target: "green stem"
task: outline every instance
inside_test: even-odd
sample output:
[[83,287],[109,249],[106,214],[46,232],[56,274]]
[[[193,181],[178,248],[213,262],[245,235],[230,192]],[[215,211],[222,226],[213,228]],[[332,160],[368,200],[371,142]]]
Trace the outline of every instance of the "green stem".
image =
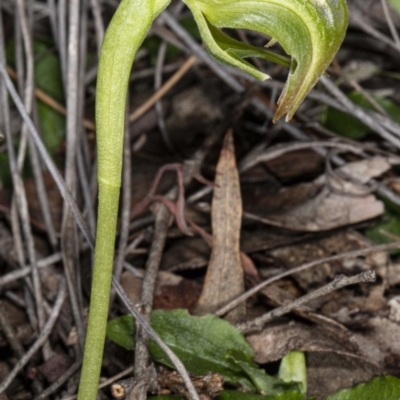
[[99,203],[91,297],[86,340],[78,396],[78,400],[95,400],[100,374],[106,330],[110,294],[120,190],[123,154],[123,145],[126,99],[130,73],[135,55],[146,35],[154,18],[166,7],[170,0],[122,0],[106,32],[101,49],[97,82],[96,105],[96,125],[99,192]]
[[88,332],[86,342],[79,390],[78,399],[96,399],[97,389],[102,361],[105,334],[106,330],[109,303],[111,283],[115,238],[118,210],[119,195],[120,191],[118,187],[114,187],[100,183],[99,190],[99,203],[96,242],[91,296],[90,301],[90,310],[88,322]]

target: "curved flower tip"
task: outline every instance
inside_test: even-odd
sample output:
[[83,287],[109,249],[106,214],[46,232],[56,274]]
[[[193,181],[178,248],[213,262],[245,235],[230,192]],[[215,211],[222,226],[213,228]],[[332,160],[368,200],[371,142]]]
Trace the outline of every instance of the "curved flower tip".
[[[290,65],[290,70],[285,87],[279,99],[274,121],[287,114],[286,120],[290,119],[306,96],[332,61],[344,38],[347,26],[348,14],[346,0],[184,0],[194,15],[205,45],[211,54],[219,61],[242,69],[258,79],[263,80],[269,77],[243,59],[247,57],[260,57],[283,65]],[[287,58],[275,54],[267,50],[248,45],[230,38],[221,32],[218,28],[230,28],[249,29],[261,32],[270,36],[281,44],[286,53],[292,57],[289,64]]]

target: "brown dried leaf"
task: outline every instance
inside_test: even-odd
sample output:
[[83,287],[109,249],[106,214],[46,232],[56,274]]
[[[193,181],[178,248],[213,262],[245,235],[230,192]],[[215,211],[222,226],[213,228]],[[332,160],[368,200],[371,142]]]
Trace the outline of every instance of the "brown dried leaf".
[[[249,211],[289,229],[304,231],[318,231],[332,229],[364,221],[381,215],[384,211],[384,204],[366,191],[369,189],[359,186],[391,169],[390,163],[383,157],[373,157],[361,161],[350,163],[334,171],[336,177],[332,177],[325,174],[321,176],[313,182],[297,185],[282,189],[274,195],[261,196],[258,202],[250,202]],[[274,211],[265,207],[266,203],[275,203]],[[352,181],[356,180],[357,184]]]
[[342,388],[352,386],[358,383],[366,381],[381,372],[375,364],[362,356],[351,336],[341,331],[335,332],[315,326],[311,326],[299,323],[288,324],[285,322],[271,326],[258,333],[250,334],[247,338],[254,350],[256,363],[266,363],[276,361],[292,350],[300,350],[308,353],[307,354],[308,395],[315,396],[319,399],[325,399],[327,395],[331,394]]
[[354,342],[353,342],[341,332],[337,335],[329,331],[318,326],[311,326],[300,323],[293,323],[281,322],[267,327],[259,332],[248,335],[247,339],[253,348],[254,352],[255,361],[261,364],[273,362],[278,360],[293,349],[310,352],[330,352],[340,354],[357,355],[358,349]]
[[[232,132],[230,130],[226,135],[217,168],[212,206],[212,217],[213,245],[210,260],[202,292],[198,303],[197,314],[203,314],[214,311],[244,291],[244,279],[240,256],[240,234],[242,211],[239,177],[236,165]],[[235,322],[245,314],[244,304],[228,313],[228,319]]]
[[280,157],[267,161],[265,164],[272,173],[279,178],[280,181],[285,182],[295,179],[304,179],[308,177],[314,177],[323,171],[324,161],[323,157],[311,149],[302,150],[286,153]]
[[350,388],[362,383],[367,382],[375,376],[379,375],[383,372],[378,368],[363,358],[353,357],[352,356],[326,352],[312,352],[307,354],[308,396],[315,396],[316,400],[324,400],[330,395],[344,388]]

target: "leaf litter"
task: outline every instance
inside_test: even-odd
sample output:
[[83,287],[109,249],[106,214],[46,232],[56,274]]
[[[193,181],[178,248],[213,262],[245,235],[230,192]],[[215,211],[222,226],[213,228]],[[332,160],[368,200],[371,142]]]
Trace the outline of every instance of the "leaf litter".
[[[229,312],[230,323],[214,318],[225,327],[215,334],[201,323],[190,339],[184,336],[188,327],[179,328],[177,314],[186,322],[193,318],[179,308],[194,313],[205,306],[211,313],[260,282],[309,262],[371,247],[377,236],[363,235],[371,228],[386,230],[387,218],[399,218],[399,203],[389,210],[387,200],[399,194],[395,148],[364,124],[365,142],[350,142],[337,132],[333,141],[354,146],[359,152],[336,150],[323,154],[317,145],[298,151],[284,152],[277,157],[248,168],[241,168],[246,157],[255,162],[258,146],[267,150],[293,141],[284,124],[272,127],[264,114],[229,89],[200,61],[163,100],[163,113],[150,111],[130,126],[132,151],[132,208],[145,197],[158,170],[166,164],[196,161],[195,152],[213,136],[217,139],[204,151],[201,174],[216,184],[213,188],[194,181],[185,186],[185,212],[178,215],[204,231],[181,232],[171,219],[165,248],[161,250],[161,268],[154,296],[154,315],[164,315],[159,334],[177,334],[164,340],[173,342],[178,354],[185,346],[197,350],[196,357],[212,347],[211,361],[226,365],[220,377],[217,367],[196,365],[191,378],[205,400],[219,394],[219,399],[304,399],[297,387],[279,386],[277,362],[292,350],[302,350],[307,356],[308,396],[330,400],[399,399],[399,306],[400,265],[397,253],[385,251],[323,262],[319,266],[290,275],[266,287]],[[2,175],[0,202],[1,313],[0,348],[4,357],[0,362],[0,382],[5,380],[17,362],[39,336],[35,305],[31,292],[30,267],[24,254],[25,239],[21,237],[9,186]],[[341,89],[349,93],[352,79],[374,94],[379,104],[400,104],[400,94],[392,73],[398,63],[398,54],[389,40],[375,39],[386,30],[387,21],[379,2],[350,0],[351,27],[343,47],[329,73],[342,79]],[[49,337],[51,353],[37,351],[4,392],[7,399],[42,398],[66,398],[75,394],[80,352],[71,305],[67,299],[62,307],[58,321]],[[64,270],[60,251],[54,252],[46,237],[46,229],[34,180],[28,175],[24,182],[28,198],[29,213],[44,295],[43,306],[48,316],[56,300]],[[227,341],[225,333],[235,329],[232,323],[250,321],[275,308],[290,304],[296,299],[330,282],[339,274],[352,275],[370,270],[377,272],[378,282],[346,287],[315,299],[263,327],[262,331],[244,336],[236,330],[235,334],[240,344]],[[153,223],[158,206],[153,204],[131,222],[129,243],[142,238],[126,255],[121,283],[133,303],[140,298],[144,268],[154,236]],[[85,216],[96,200],[93,133],[89,132],[83,145],[84,162],[81,166],[77,198]],[[313,125],[318,108],[326,107],[311,94],[291,125],[317,142],[328,140],[322,127]],[[102,377],[109,378],[132,366],[132,353],[108,341]],[[85,243],[79,237],[80,282],[68,288],[76,291],[86,316],[91,257]],[[177,373],[157,364],[158,384],[156,392],[165,400],[168,393],[188,397]],[[58,233],[63,212],[62,200],[50,176],[44,173],[44,185],[50,201],[51,217]],[[163,70],[156,72],[145,50],[134,71],[151,77],[156,73],[167,76],[176,66],[166,63]],[[145,99],[153,93],[152,77],[132,81],[132,100]],[[85,121],[93,120],[92,97],[95,88],[88,78],[86,88]],[[372,57],[374,66],[360,78],[353,74],[352,61],[370,62]],[[156,192],[163,194],[177,182],[175,173],[166,173]],[[58,142],[51,148],[62,170],[66,147]],[[164,122],[174,148],[168,151],[157,127]],[[264,100],[274,92],[267,84],[248,96]],[[11,107],[14,137],[19,137],[21,121],[15,109]],[[116,300],[110,311],[110,320],[127,313]],[[33,35],[49,34],[50,28],[32,21]],[[93,68],[96,50],[90,41],[88,68]],[[282,73],[265,64],[266,69],[278,84]],[[158,349],[153,359],[172,367]],[[5,21],[6,40],[13,37],[11,22]],[[252,34],[244,33],[254,44],[266,42]],[[229,116],[230,111],[244,103],[238,117]],[[84,203],[82,187],[89,184],[91,190]],[[11,16],[13,9],[6,0],[3,12]],[[389,233],[400,237],[396,224],[392,224]],[[111,398],[107,387],[101,391],[102,398]],[[48,50],[52,58],[57,54],[51,44]],[[399,16],[393,12],[394,24],[398,27]],[[65,118],[56,113],[58,123]],[[383,115],[382,126],[389,126]],[[370,378],[389,374],[394,377]],[[344,163],[335,165],[338,156]],[[244,387],[254,392],[243,394]],[[206,385],[215,380],[216,387]],[[6,154],[0,142],[1,155]],[[224,142],[222,137],[231,128]]]

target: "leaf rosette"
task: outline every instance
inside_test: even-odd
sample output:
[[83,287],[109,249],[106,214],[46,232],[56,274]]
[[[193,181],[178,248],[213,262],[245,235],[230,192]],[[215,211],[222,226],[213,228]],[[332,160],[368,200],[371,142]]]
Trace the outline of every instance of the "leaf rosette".
[[278,108],[275,115],[275,121],[287,114],[287,120],[291,119],[294,113],[332,61],[344,38],[347,26],[348,16],[346,0],[183,0],[192,12],[197,23],[204,43],[211,55],[219,61],[228,65],[240,68],[260,80],[269,79],[268,75],[260,71],[244,59],[248,57],[260,57],[283,65],[287,64],[286,59],[269,51],[252,46],[233,39],[224,34],[219,28],[249,29],[264,33],[280,43],[286,53],[291,56],[289,75],[284,89],[278,102]]

